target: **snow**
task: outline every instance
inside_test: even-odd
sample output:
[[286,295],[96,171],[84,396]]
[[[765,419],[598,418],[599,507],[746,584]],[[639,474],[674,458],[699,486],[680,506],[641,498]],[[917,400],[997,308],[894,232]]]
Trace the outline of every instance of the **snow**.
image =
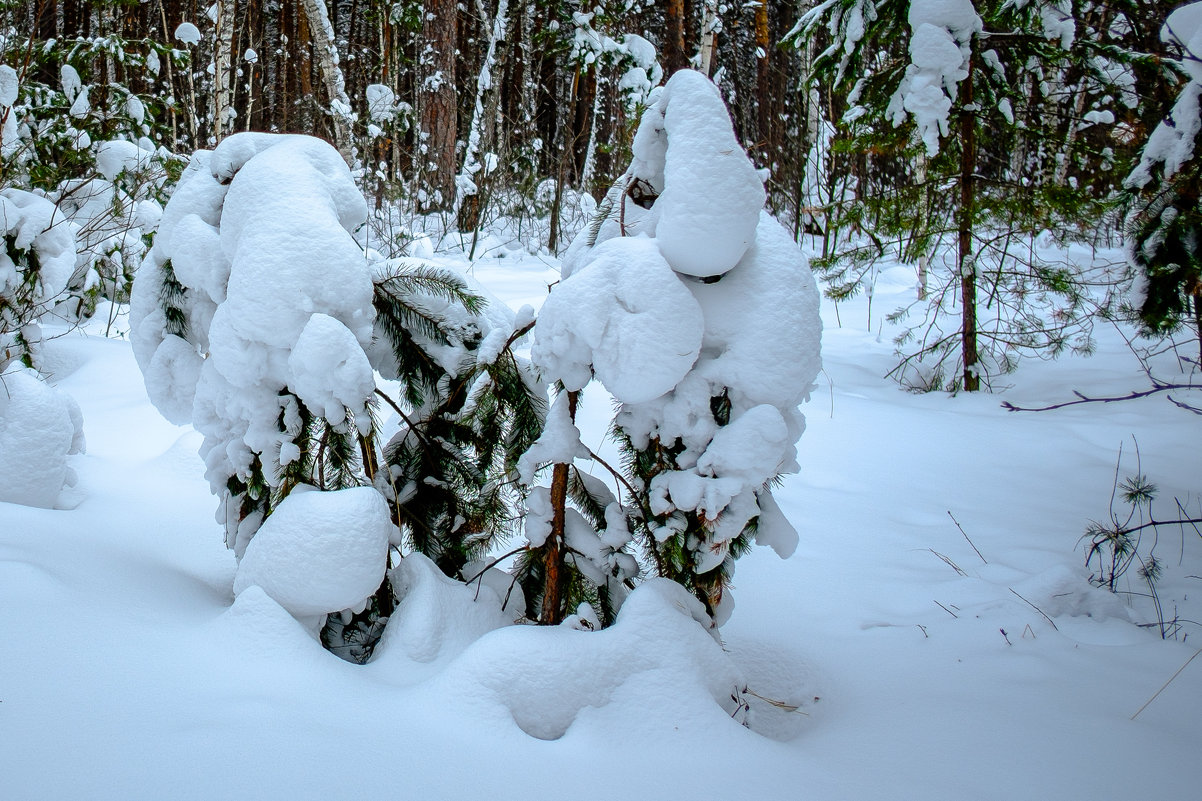
[[247,547],[234,577],[233,590],[237,596],[255,585],[300,621],[362,605],[383,582],[390,533],[393,526],[384,497],[372,487],[360,487],[336,491],[294,490],[273,511]]
[[[34,250],[40,264],[38,289],[34,303],[43,303],[54,298],[64,291],[75,268],[75,225],[64,221],[55,205],[45,198],[19,189],[10,188],[0,190],[0,228],[6,236],[12,236],[12,247],[20,251]],[[7,276],[0,270],[0,288],[0,294],[8,290],[15,276]]]
[[201,39],[201,35],[197,26],[190,22],[183,22],[174,30],[174,38],[179,41],[185,44],[194,46],[198,45]]
[[74,67],[68,64],[63,64],[60,70],[61,83],[63,91],[68,100],[75,100],[79,93],[82,85],[81,77]]
[[67,458],[84,450],[81,410],[71,396],[44,383],[35,371],[15,363],[0,373],[0,502],[17,503],[50,509],[54,508],[65,486],[75,485],[76,478]]
[[369,119],[376,123],[393,122],[397,112],[395,92],[385,84],[369,84],[366,88],[366,94]]
[[10,65],[0,65],[0,106],[5,107],[10,107],[14,105],[18,96],[19,84],[19,78],[17,72]]
[[[258,520],[238,521],[235,502],[226,502],[228,479],[248,476],[252,462],[259,457],[268,483],[278,483],[280,471],[300,454],[295,438],[303,435],[296,397],[315,415],[337,427],[352,413],[361,429],[369,423],[365,409],[375,387],[364,349],[372,342],[372,275],[365,255],[351,234],[366,218],[366,205],[339,153],[323,141],[308,136],[244,133],[226,137],[214,151],[197,153],[164,211],[153,251],[139,272],[131,305],[134,346],[150,396],[171,421],[192,422],[206,436],[202,448],[214,494],[221,497],[230,545],[241,556]],[[175,340],[162,307],[163,286],[173,276],[183,287],[182,297],[171,300],[186,320],[190,353]],[[191,396],[192,414],[184,413]]]
[[[664,136],[656,145],[665,149],[661,196],[656,205],[661,208],[654,237],[667,262],[680,274],[702,277],[722,275],[738,262],[752,242],[765,195],[762,182],[734,135],[728,113],[715,85],[698,72],[683,69],[672,76],[660,98]],[[642,142],[636,139],[635,158],[651,163],[658,161],[657,156],[639,150]]]
[[[1009,799],[1190,798],[1202,779],[1195,747],[1202,733],[1202,664],[1195,658],[1134,721],[1132,717],[1196,651],[1194,628],[1185,642],[1159,639],[1140,595],[1112,594],[1089,585],[1078,540],[1086,521],[1106,514],[1119,443],[1138,437],[1143,471],[1160,484],[1167,515],[1174,495],[1196,510],[1202,420],[1158,397],[1037,414],[1005,412],[999,401],[1036,405],[1071,399],[1071,390],[1113,396],[1146,384],[1118,331],[1102,332],[1096,357],[1022,364],[1006,391],[993,395],[909,395],[881,376],[893,365],[890,329],[866,331],[865,299],[824,308],[823,370],[798,450],[803,473],[786,477],[761,508],[759,539],[771,508],[802,533],[788,560],[757,549],[738,561],[738,609],[721,630],[722,649],[696,621],[690,599],[656,581],[629,596],[615,626],[601,632],[510,626],[494,587],[454,584],[421,557],[406,553],[393,578],[405,596],[373,661],[357,667],[330,655],[294,617],[256,586],[232,595],[237,562],[224,546],[194,431],[162,421],[144,393],[129,342],[89,333],[47,337],[58,388],[78,398],[88,427],[88,454],[71,457],[85,502],[69,511],[0,502],[0,687],[6,737],[0,760],[6,798],[329,799],[347,795],[349,758],[357,794],[433,798],[487,795],[502,800],[570,794],[584,801],[630,797]],[[499,251],[475,261],[474,274],[509,306],[542,303],[555,261]],[[1163,532],[1156,551],[1167,565],[1158,590],[1168,610],[1198,620],[1196,585],[1202,540],[1188,530]],[[595,382],[585,388],[577,417],[584,441],[607,457],[608,394]],[[874,304],[897,305],[913,295],[914,271],[896,265],[881,271]],[[744,692],[746,728],[732,717],[731,685],[799,710],[792,712]],[[601,766],[617,766],[614,781],[580,781]],[[1146,587],[1130,574],[1121,589],[1138,594]],[[950,508],[984,561],[946,514]]]
[[902,124],[908,115],[914,119],[918,139],[924,143],[929,157],[939,153],[940,138],[948,134],[948,117],[958,83],[968,76],[968,62],[971,38],[983,30],[983,25],[970,0],[915,0],[909,6],[908,19],[912,32],[909,46],[911,62],[886,111],[886,116],[897,126]]
[[[123,140],[110,140],[98,144],[96,148],[97,171],[108,181],[114,181],[121,172],[126,171],[133,173],[148,168],[154,151],[144,150],[135,143]],[[131,96],[131,100],[137,99]]]
[[588,458],[589,452],[580,441],[580,432],[571,419],[569,409],[569,394],[565,392],[559,395],[548,411],[543,430],[533,446],[520,457],[517,467],[518,477],[522,484],[529,486],[533,484],[535,470],[542,464],[571,464],[576,457]]
[[650,400],[670,391],[691,368],[700,350],[704,323],[699,305],[660,254],[657,241],[644,237],[611,238],[592,251],[593,260],[562,282],[545,303],[536,326],[532,358],[549,380],[561,380],[570,392],[584,387],[595,371],[597,378],[621,401],[636,403]]
[[365,398],[371,397],[375,388],[373,373],[366,355],[350,330],[339,321],[325,314],[312,314],[293,347],[287,361],[292,375],[289,386],[307,407],[320,413],[333,424],[337,425],[346,419],[348,409],[356,414],[359,419],[366,419]]

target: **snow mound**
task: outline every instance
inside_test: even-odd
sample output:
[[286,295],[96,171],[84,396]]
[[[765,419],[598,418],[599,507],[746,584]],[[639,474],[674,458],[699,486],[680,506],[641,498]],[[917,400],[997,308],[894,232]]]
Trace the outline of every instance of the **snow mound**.
[[503,613],[501,599],[490,586],[467,585],[449,578],[427,557],[418,552],[404,557],[390,575],[392,589],[397,599],[397,608],[389,620],[371,664],[378,670],[403,672],[413,670],[413,665],[402,663],[442,664],[457,656],[487,632],[513,624],[512,617]]
[[295,489],[279,504],[247,546],[234,580],[234,593],[238,595],[256,585],[299,620],[361,606],[377,589],[383,579],[392,524],[384,497],[371,487],[360,487],[328,492]]
[[643,726],[700,730],[705,726],[730,725],[742,707],[743,678],[735,664],[709,632],[710,621],[701,604],[680,586],[666,579],[654,579],[639,586],[626,600],[613,627],[597,632],[582,632],[567,626],[553,628],[507,627],[480,638],[434,680],[432,690],[479,710],[481,704],[494,704],[530,736],[545,740],[559,739],[577,722],[602,724],[606,718],[640,721]]
[[68,463],[68,456],[84,452],[82,416],[76,402],[70,395],[44,383],[32,369],[13,364],[0,375],[0,501],[53,509],[64,487],[75,485],[75,475]]

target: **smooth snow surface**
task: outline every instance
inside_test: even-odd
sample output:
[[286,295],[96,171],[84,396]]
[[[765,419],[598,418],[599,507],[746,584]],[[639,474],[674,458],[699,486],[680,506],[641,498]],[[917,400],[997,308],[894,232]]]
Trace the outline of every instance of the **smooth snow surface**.
[[[1128,572],[1115,595],[1090,586],[1079,539],[1088,520],[1105,518],[1121,444],[1124,475],[1136,470],[1132,437],[1138,441],[1141,471],[1160,487],[1157,516],[1171,513],[1173,496],[1197,514],[1202,420],[1159,397],[1034,414],[1005,412],[999,402],[1034,405],[1145,388],[1146,381],[1117,331],[1101,332],[1096,357],[1021,365],[1009,390],[991,395],[907,394],[881,376],[893,365],[890,327],[875,315],[913,297],[913,270],[895,266],[879,274],[870,323],[864,299],[824,308],[823,375],[807,409],[807,431],[797,444],[801,473],[784,479],[760,514],[801,530],[795,553],[786,560],[759,548],[738,561],[736,612],[721,630],[723,649],[692,619],[690,600],[656,581],[631,594],[612,630],[515,628],[499,608],[503,587],[454,584],[427,561],[409,554],[393,574],[406,593],[374,660],[358,667],[325,652],[310,632],[263,590],[248,586],[234,600],[235,558],[223,545],[194,430],[164,422],[146,397],[128,341],[49,330],[46,355],[59,389],[79,399],[88,430],[88,454],[72,457],[84,502],[69,512],[0,502],[0,794],[7,801],[243,798],[318,801],[356,796],[409,799],[675,798],[966,801],[1190,799],[1202,784],[1202,656],[1192,662],[1134,720],[1130,719],[1196,651],[1199,629],[1186,623],[1186,642],[1159,639],[1143,582]],[[1202,621],[1198,590],[1202,539],[1190,529],[1161,531],[1155,551],[1166,570],[1157,589],[1168,616]],[[476,278],[512,307],[543,302],[556,262],[495,247],[471,266]],[[577,422],[583,442],[606,458],[617,458],[604,433],[611,416],[610,397],[596,381],[583,391]],[[722,693],[745,681],[744,710]]]

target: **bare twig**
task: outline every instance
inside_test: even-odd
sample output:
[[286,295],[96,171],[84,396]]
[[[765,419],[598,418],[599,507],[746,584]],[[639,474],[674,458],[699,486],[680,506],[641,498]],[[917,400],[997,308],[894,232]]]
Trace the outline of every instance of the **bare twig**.
[[1130,719],[1133,720],[1156,699],[1199,654],[1202,654],[1202,649],[1199,649],[1169,678],[1143,706],[1132,715]]
[[[1172,384],[1156,381],[1151,389],[1140,391],[1134,391],[1126,395],[1109,397],[1089,397],[1078,391],[1074,390],[1073,394],[1077,396],[1077,400],[1040,407],[1019,407],[1005,400],[1001,405],[1008,411],[1033,411],[1037,412],[1053,410],[1086,403],[1108,403],[1132,400],[1149,396],[1161,392],[1178,389],[1202,389],[1202,385],[1194,384]],[[1202,414],[1199,410],[1179,402],[1170,397],[1169,399],[1177,405],[1197,413]]]
[[963,570],[947,556],[934,550],[935,549],[928,548],[929,551],[935,555],[953,569],[961,576],[967,576],[967,573]]
[[796,713],[808,716],[808,713],[802,710],[796,705],[789,704],[782,701],[763,696],[747,688],[743,688],[743,692],[767,703],[786,712]]
[[947,513],[966,540],[981,559],[983,563],[988,564],[988,562],[980,551],[968,536],[950,510],[947,510]]
[[958,619],[958,615],[957,615],[949,608],[938,601],[934,600],[936,604],[954,618]]
[[1022,600],[1042,615],[1052,626],[1054,630],[1059,630],[1056,624],[1049,616],[1027,599],[1019,594],[1011,588],[1008,588],[1010,592],[1021,600]]

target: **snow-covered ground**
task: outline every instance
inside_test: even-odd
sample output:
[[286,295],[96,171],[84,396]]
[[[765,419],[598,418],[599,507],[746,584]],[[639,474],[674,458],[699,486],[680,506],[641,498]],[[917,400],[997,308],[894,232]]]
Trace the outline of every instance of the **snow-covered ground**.
[[[842,799],[1189,799],[1202,794],[1202,658],[1191,663],[1132,721],[1133,716],[1197,650],[1202,625],[1183,622],[1176,640],[1162,641],[1143,600],[1090,587],[1080,537],[1088,520],[1106,516],[1121,446],[1124,476],[1140,467],[1161,489],[1156,509],[1168,517],[1175,496],[1196,516],[1200,502],[1202,419],[1160,397],[1040,413],[1008,413],[1000,401],[1031,405],[1146,388],[1147,382],[1116,330],[1100,330],[1097,357],[1024,365],[1004,393],[909,395],[881,376],[894,364],[888,337],[859,301],[824,309],[824,369],[799,446],[802,474],[789,477],[776,496],[802,538],[788,561],[761,547],[739,563],[733,616],[722,630],[726,650],[754,694],[745,728],[700,689],[706,676],[669,668],[700,628],[650,603],[602,633],[522,628],[475,637],[493,625],[460,589],[425,574],[415,560],[406,626],[364,667],[340,661],[263,595],[247,591],[233,604],[234,557],[224,545],[192,429],[169,425],[150,405],[128,341],[72,332],[47,344],[48,371],[82,408],[88,453],[74,457],[76,508],[56,511],[0,502],[0,799],[635,798]],[[1165,616],[1202,622],[1202,536],[1165,529],[1155,547],[1165,571],[1158,585]],[[542,303],[557,264],[493,242],[470,269],[475,279],[512,307]],[[591,384],[580,409],[586,443],[600,450],[611,407],[602,390]],[[877,314],[909,299],[914,275],[896,267],[881,274],[873,303]],[[1145,591],[1133,568],[1119,589]]]

